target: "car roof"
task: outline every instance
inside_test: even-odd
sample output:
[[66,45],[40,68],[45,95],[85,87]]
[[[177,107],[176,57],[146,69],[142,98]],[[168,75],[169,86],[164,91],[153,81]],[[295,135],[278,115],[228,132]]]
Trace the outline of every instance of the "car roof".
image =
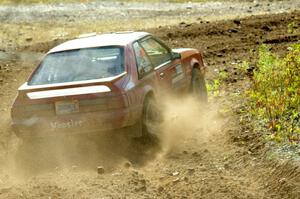
[[150,34],[146,32],[116,32],[114,33],[104,34],[96,35],[98,34],[90,35],[85,36],[87,37],[82,37],[65,42],[51,49],[48,53],[52,53],[56,52],[85,48],[99,47],[110,46],[124,46],[131,43],[132,42]]

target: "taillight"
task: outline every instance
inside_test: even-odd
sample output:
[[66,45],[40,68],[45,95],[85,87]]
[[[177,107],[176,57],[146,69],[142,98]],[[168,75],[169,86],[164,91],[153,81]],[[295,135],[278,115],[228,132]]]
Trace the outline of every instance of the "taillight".
[[85,99],[79,100],[79,106],[80,112],[90,112],[104,110],[118,109],[123,108],[128,106],[127,99],[124,95],[119,95],[117,96],[103,97],[92,99]]

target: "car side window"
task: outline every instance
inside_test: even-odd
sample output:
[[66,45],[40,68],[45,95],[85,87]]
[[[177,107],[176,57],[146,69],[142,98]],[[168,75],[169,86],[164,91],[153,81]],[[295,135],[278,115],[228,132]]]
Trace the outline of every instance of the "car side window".
[[138,71],[139,77],[142,77],[147,74],[154,69],[151,62],[148,56],[145,51],[140,45],[138,42],[136,42],[133,44],[133,48],[135,53],[137,65],[137,69]]
[[171,61],[172,57],[172,56],[168,49],[161,44],[159,42],[152,38],[148,38],[150,39],[143,40],[140,45],[144,48],[150,59],[155,68],[156,67],[169,61]]

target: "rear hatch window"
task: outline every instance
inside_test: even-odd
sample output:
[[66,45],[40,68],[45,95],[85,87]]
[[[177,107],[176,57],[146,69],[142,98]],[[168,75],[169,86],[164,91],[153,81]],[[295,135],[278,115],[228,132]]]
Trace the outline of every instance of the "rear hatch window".
[[57,83],[61,83],[78,81],[98,79],[116,76],[124,72],[124,58],[123,47],[118,47],[112,46],[110,47],[86,48],[67,51],[56,52],[47,55],[29,81],[27,85],[41,85]]

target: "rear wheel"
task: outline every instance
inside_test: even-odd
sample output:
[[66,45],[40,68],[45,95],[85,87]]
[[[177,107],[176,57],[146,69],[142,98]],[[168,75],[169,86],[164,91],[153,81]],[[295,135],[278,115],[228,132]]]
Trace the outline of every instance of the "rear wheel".
[[142,119],[142,136],[145,140],[158,141],[159,132],[160,128],[161,118],[161,114],[159,109],[157,103],[153,97],[148,97],[145,102],[144,105]]
[[156,153],[161,150],[160,145],[159,139],[160,133],[160,125],[162,120],[161,113],[158,108],[157,104],[154,98],[148,95],[144,103],[142,116],[138,124],[142,126],[142,133],[140,137],[132,139],[130,143],[130,147],[128,149],[128,154],[127,158],[132,162],[138,164],[143,164],[147,161],[155,157]]
[[204,74],[201,73],[200,69],[196,68],[193,68],[192,72],[191,89],[192,94],[195,98],[200,100],[201,103],[207,103],[208,99],[207,90],[205,82]]

